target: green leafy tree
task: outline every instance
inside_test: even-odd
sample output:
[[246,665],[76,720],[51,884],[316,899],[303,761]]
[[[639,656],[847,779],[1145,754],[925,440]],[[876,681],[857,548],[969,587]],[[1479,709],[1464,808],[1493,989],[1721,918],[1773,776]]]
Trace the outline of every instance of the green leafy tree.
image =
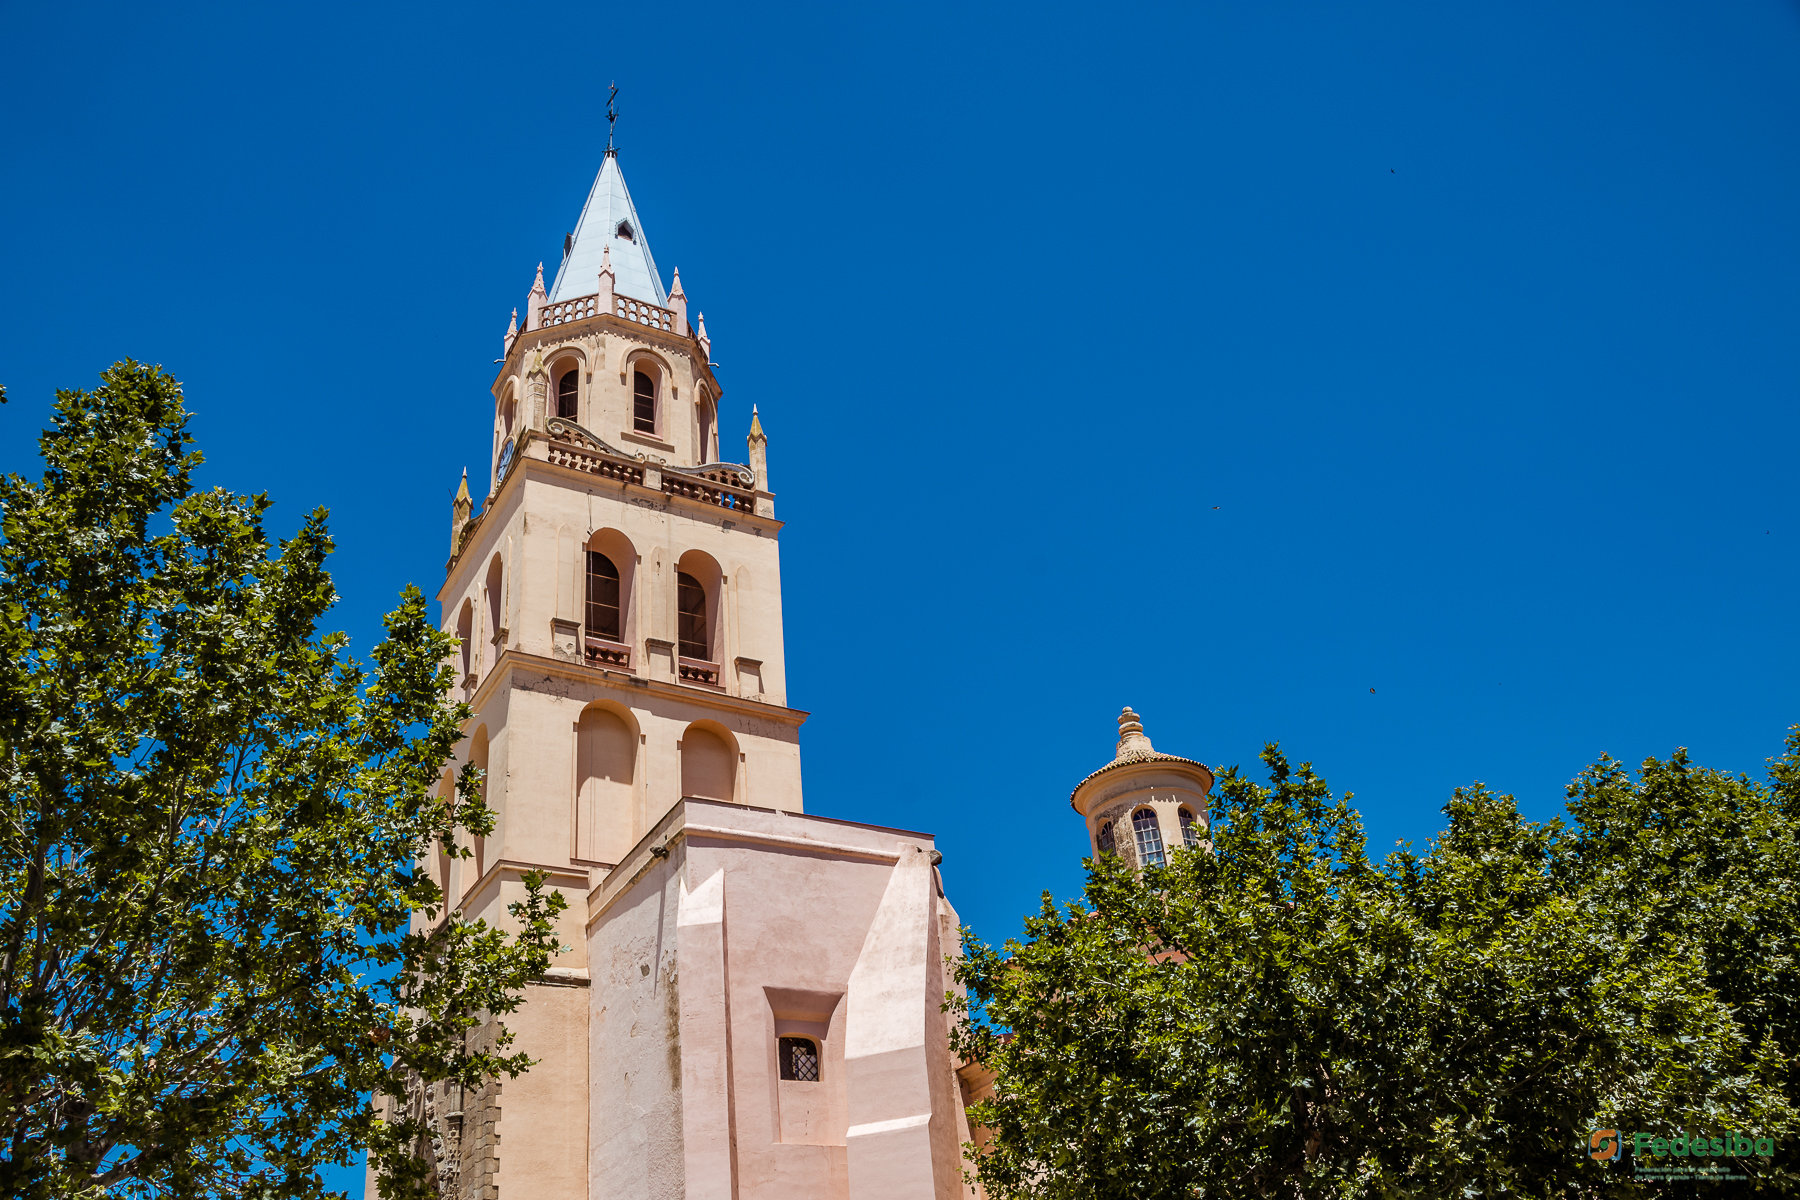
[[[1598,1164],[1585,1153],[1593,1128],[1794,1130],[1792,975],[1797,880],[1794,856],[1800,740],[1793,741],[1765,787],[1652,760],[1635,781],[1604,761],[1571,789],[1572,826],[1524,821],[1511,799],[1478,787],[1458,791],[1445,810],[1450,826],[1423,854],[1402,851],[1371,864],[1356,812],[1310,769],[1267,747],[1268,787],[1226,769],[1216,784],[1210,843],[1137,876],[1110,855],[1091,861],[1083,901],[1058,908],[1047,894],[1021,939],[995,950],[968,934],[958,976],[976,1013],[955,1034],[959,1052],[996,1070],[994,1094],[971,1114],[990,1134],[973,1166],[989,1197],[1084,1198],[1407,1196],[1594,1196],[1639,1194],[1628,1163]],[[1679,849],[1670,840],[1703,810],[1715,814],[1702,848]],[[1791,1188],[1793,1173],[1751,1162],[1758,1188]]]
[[461,919],[419,866],[426,851],[492,829],[475,770],[463,770],[453,799],[435,793],[469,710],[446,703],[451,642],[429,622],[421,594],[407,588],[366,668],[317,625],[334,601],[323,511],[273,549],[262,525],[269,500],[197,489],[179,384],[158,369],[124,361],[105,373],[99,389],[58,393],[54,426],[42,435],[43,479],[0,479],[0,1194],[11,1196],[323,1196],[317,1169],[369,1149],[390,1196],[428,1193],[414,1150],[423,1129],[376,1118],[371,1095],[403,1096],[410,1079],[478,1081],[527,1067],[505,1035],[471,1038],[471,1031],[518,1006],[525,981],[548,966],[561,899],[533,877],[513,935]]

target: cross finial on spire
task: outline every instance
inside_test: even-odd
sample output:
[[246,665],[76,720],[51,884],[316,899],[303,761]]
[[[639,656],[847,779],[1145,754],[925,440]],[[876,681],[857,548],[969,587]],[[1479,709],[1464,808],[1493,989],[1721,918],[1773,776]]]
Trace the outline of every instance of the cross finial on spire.
[[614,82],[611,86],[607,103],[608,135],[607,156],[616,156],[616,150],[614,144],[614,127],[617,117],[616,97],[619,90]]

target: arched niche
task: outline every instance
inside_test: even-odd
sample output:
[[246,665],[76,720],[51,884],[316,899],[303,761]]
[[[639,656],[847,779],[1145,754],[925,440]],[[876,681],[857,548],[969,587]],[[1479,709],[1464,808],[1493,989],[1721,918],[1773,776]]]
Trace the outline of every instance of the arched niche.
[[696,440],[694,456],[697,465],[704,465],[721,460],[716,444],[717,438],[717,413],[716,404],[706,387],[696,388],[694,405]]
[[[477,727],[470,739],[469,763],[484,773],[476,794],[484,807],[492,808],[490,781],[488,776],[489,756],[489,734],[483,724]],[[472,872],[465,877],[464,884],[465,892],[479,882],[487,869],[486,838],[476,834],[472,840],[473,857]]]
[[487,608],[486,614],[487,618],[486,634],[490,644],[486,660],[490,669],[497,659],[503,644],[501,638],[505,631],[504,582],[504,568],[502,556],[497,552],[490,560],[484,585]]
[[[438,885],[447,903],[453,903],[452,857],[445,848],[441,840],[433,839],[428,852],[433,882]],[[447,807],[454,807],[456,796],[454,773],[446,768],[442,775],[438,790],[439,801]]]
[[573,856],[577,861],[612,865],[619,863],[634,843],[635,788],[640,737],[638,724],[629,709],[610,701],[600,701],[585,707],[576,725],[576,783]]
[[500,478],[503,459],[508,459],[507,448],[518,437],[518,403],[516,390],[510,382],[502,391],[496,407],[493,455],[493,476],[497,484]]
[[699,721],[688,726],[681,739],[681,787],[683,797],[729,801],[737,800],[739,749],[734,734],[714,721]]
[[474,605],[472,600],[466,599],[459,611],[455,634],[459,643],[457,652],[460,668],[457,683],[460,688],[471,673],[475,662],[473,642]]

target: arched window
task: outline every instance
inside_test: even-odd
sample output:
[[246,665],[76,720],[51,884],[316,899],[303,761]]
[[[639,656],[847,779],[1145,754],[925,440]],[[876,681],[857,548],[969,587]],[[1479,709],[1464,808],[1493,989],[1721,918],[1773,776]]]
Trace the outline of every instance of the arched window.
[[[478,796],[480,805],[485,808],[490,808],[489,747],[489,739],[485,727],[480,727],[472,739],[470,762],[482,773]],[[465,874],[463,882],[465,889],[481,879],[486,869],[485,835],[473,835],[473,877]]]
[[1165,854],[1156,816],[1152,810],[1145,808],[1134,813],[1132,821],[1140,867],[1159,867],[1165,865]]
[[1098,852],[1106,854],[1116,854],[1116,846],[1113,822],[1107,821],[1102,824],[1097,835]]
[[816,1043],[805,1037],[784,1036],[779,1038],[780,1079],[785,1080],[807,1082],[817,1082],[820,1078],[820,1056]]
[[712,448],[713,434],[713,412],[710,400],[703,394],[697,406],[699,422],[699,437],[696,458],[700,464],[717,461]]
[[656,428],[656,404],[655,383],[650,375],[641,370],[634,373],[634,394],[633,427],[635,431],[654,433]]
[[1197,846],[1200,840],[1199,829],[1195,816],[1189,809],[1183,807],[1179,812],[1179,818],[1184,846],[1191,848]]
[[681,789],[684,797],[730,801],[734,799],[736,767],[735,756],[725,740],[715,733],[703,728],[689,727],[683,735],[681,742]]
[[622,221],[617,225],[615,232],[616,237],[633,243],[635,240],[633,229],[628,222]]
[[587,554],[586,593],[586,629],[588,634],[616,642],[621,641],[620,612],[620,576],[617,568],[609,557],[591,549]]
[[490,563],[485,586],[488,604],[488,624],[486,633],[492,647],[485,657],[488,668],[493,666],[504,646],[503,637],[505,633],[504,600],[504,570],[501,558],[497,553]]
[[706,616],[707,600],[705,590],[695,577],[685,572],[678,572],[678,628],[679,654],[684,657],[710,662],[710,650]]
[[557,416],[563,419],[572,421],[578,419],[578,399],[579,369],[572,369],[562,374],[557,387]]

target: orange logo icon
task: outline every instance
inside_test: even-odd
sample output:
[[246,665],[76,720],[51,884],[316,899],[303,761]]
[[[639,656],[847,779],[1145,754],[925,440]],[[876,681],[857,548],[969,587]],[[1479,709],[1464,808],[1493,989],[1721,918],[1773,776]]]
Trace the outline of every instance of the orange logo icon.
[[1617,1158],[1621,1150],[1621,1143],[1617,1129],[1604,1129],[1592,1132],[1590,1139],[1590,1157],[1596,1160],[1603,1161]]

